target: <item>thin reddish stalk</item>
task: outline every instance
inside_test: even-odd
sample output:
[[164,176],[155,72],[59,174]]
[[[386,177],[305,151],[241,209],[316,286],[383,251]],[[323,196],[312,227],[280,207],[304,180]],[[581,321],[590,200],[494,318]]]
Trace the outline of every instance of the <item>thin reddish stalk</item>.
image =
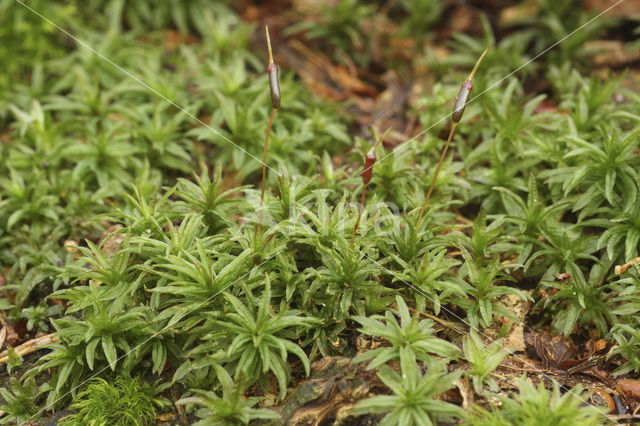
[[263,151],[262,166],[262,181],[261,192],[260,207],[262,208],[264,202],[264,198],[266,183],[266,176],[267,168],[266,164],[268,144],[272,125],[277,111],[277,109],[272,109],[271,115],[269,121],[266,133],[264,147]]
[[276,113],[280,107],[281,98],[278,75],[278,68],[274,62],[269,32],[268,27],[265,26],[265,30],[268,50],[268,61],[267,72],[269,79],[271,101],[272,109],[265,137],[262,162],[262,178],[260,204],[258,221],[256,224],[256,232],[262,224],[264,215],[263,211],[266,182],[267,165],[266,165],[268,145],[271,130]]
[[438,163],[431,183],[428,192],[422,205],[418,219],[416,225],[416,231],[418,230],[424,213],[434,188],[441,166],[446,156],[448,149],[456,128],[457,124],[456,122],[452,122],[452,123],[448,138],[442,152]]
[[364,184],[361,197],[361,205],[359,209],[359,212],[356,224],[355,224],[352,235],[350,245],[352,249],[353,247],[354,241],[359,225],[361,219],[362,213],[365,207],[366,195],[367,184]]
[[350,243],[351,248],[353,248],[354,241],[361,218],[362,212],[365,208],[366,198],[366,190],[372,176],[373,170],[376,160],[375,149],[381,144],[383,139],[389,131],[389,129],[382,135],[366,154],[365,159],[364,169],[361,175],[362,176],[363,186],[361,198],[361,208],[359,208],[359,212],[356,224],[355,224]]
[[445,158],[456,128],[462,117],[466,108],[471,90],[473,89],[472,81],[488,49],[485,49],[482,53],[468,77],[462,84],[455,103],[451,117],[452,125],[444,148],[438,163],[430,186],[428,192],[422,205],[416,225],[416,233],[418,230],[428,203],[435,185],[441,166]]

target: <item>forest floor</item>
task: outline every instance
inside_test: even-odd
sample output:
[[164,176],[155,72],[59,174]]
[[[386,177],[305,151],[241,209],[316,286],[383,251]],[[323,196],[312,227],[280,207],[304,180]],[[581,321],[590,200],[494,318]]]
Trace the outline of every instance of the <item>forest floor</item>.
[[[60,2],[0,0],[0,43],[13,48],[0,54],[0,174],[0,387],[3,422],[52,425],[68,414],[67,424],[82,424],[91,418],[112,425],[108,391],[134,406],[122,424],[302,424],[604,424],[640,422],[640,40],[640,3],[629,0],[535,1],[370,1],[173,2],[171,7],[116,1]],[[282,102],[273,121],[264,169],[260,159],[270,114],[266,24],[279,73]],[[451,128],[451,115],[460,86],[485,50],[464,117]],[[129,395],[118,385],[120,375],[141,378]],[[423,219],[419,211],[433,178],[435,189]],[[456,130],[439,175],[442,147]],[[362,166],[372,166],[370,185]]]

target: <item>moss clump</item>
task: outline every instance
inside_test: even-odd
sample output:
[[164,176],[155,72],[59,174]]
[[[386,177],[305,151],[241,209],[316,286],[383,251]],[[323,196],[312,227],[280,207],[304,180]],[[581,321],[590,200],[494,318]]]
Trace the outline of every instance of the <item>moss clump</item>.
[[71,426],[89,425],[100,426],[104,425],[115,426],[147,425],[152,423],[156,416],[156,408],[163,406],[166,402],[161,398],[156,397],[154,389],[147,383],[136,377],[119,376],[109,382],[101,378],[94,379],[79,393],[70,407],[76,412],[60,420],[59,425]]

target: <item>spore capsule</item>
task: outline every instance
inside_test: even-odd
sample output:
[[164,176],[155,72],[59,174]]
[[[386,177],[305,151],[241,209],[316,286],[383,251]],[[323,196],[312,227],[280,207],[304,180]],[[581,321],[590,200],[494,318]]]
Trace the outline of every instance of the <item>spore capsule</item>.
[[362,174],[363,184],[367,186],[371,179],[374,165],[376,161],[376,156],[372,148],[366,155],[365,160],[365,168]]
[[270,90],[272,107],[274,109],[279,109],[281,100],[280,88],[279,84],[278,73],[278,68],[273,62],[268,66],[267,70],[269,77]]
[[268,49],[269,63],[267,68],[267,72],[269,77],[270,92],[271,96],[272,109],[275,110],[279,109],[281,102],[281,98],[278,74],[278,67],[274,64],[273,56],[270,39],[268,27],[266,25],[265,29]]
[[452,115],[452,121],[457,124],[461,119],[465,110],[468,101],[469,95],[473,88],[472,82],[469,80],[467,80],[462,83],[459,93],[457,97]]

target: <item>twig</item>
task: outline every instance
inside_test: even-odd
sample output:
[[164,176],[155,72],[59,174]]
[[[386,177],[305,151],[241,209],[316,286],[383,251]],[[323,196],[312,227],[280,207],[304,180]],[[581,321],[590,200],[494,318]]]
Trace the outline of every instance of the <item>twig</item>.
[[510,369],[517,371],[521,371],[529,373],[540,374],[553,374],[557,372],[555,371],[550,369],[540,368],[534,368],[520,367],[509,364],[504,364],[506,363],[502,362],[498,364],[498,367],[502,367]]
[[615,274],[623,274],[635,264],[640,264],[640,257],[638,257],[634,259],[629,261],[622,265],[616,265],[614,269]]
[[632,414],[620,414],[618,415],[607,415],[608,418],[612,420],[616,420],[618,421],[623,420],[629,422],[640,422],[640,415]]
[[[41,336],[34,339],[28,341],[14,348],[15,353],[19,356],[22,357],[31,353],[49,344],[54,343],[58,340],[54,333],[52,333],[47,335]],[[0,355],[0,365],[1,365],[9,361],[9,357],[8,350],[4,350]]]
[[[469,333],[461,327],[456,324],[456,323],[438,318],[437,316],[422,312],[419,312],[419,315],[433,320],[434,321],[447,328],[452,330],[461,335],[466,335]],[[418,311],[408,306],[409,311],[413,313],[418,312]]]

